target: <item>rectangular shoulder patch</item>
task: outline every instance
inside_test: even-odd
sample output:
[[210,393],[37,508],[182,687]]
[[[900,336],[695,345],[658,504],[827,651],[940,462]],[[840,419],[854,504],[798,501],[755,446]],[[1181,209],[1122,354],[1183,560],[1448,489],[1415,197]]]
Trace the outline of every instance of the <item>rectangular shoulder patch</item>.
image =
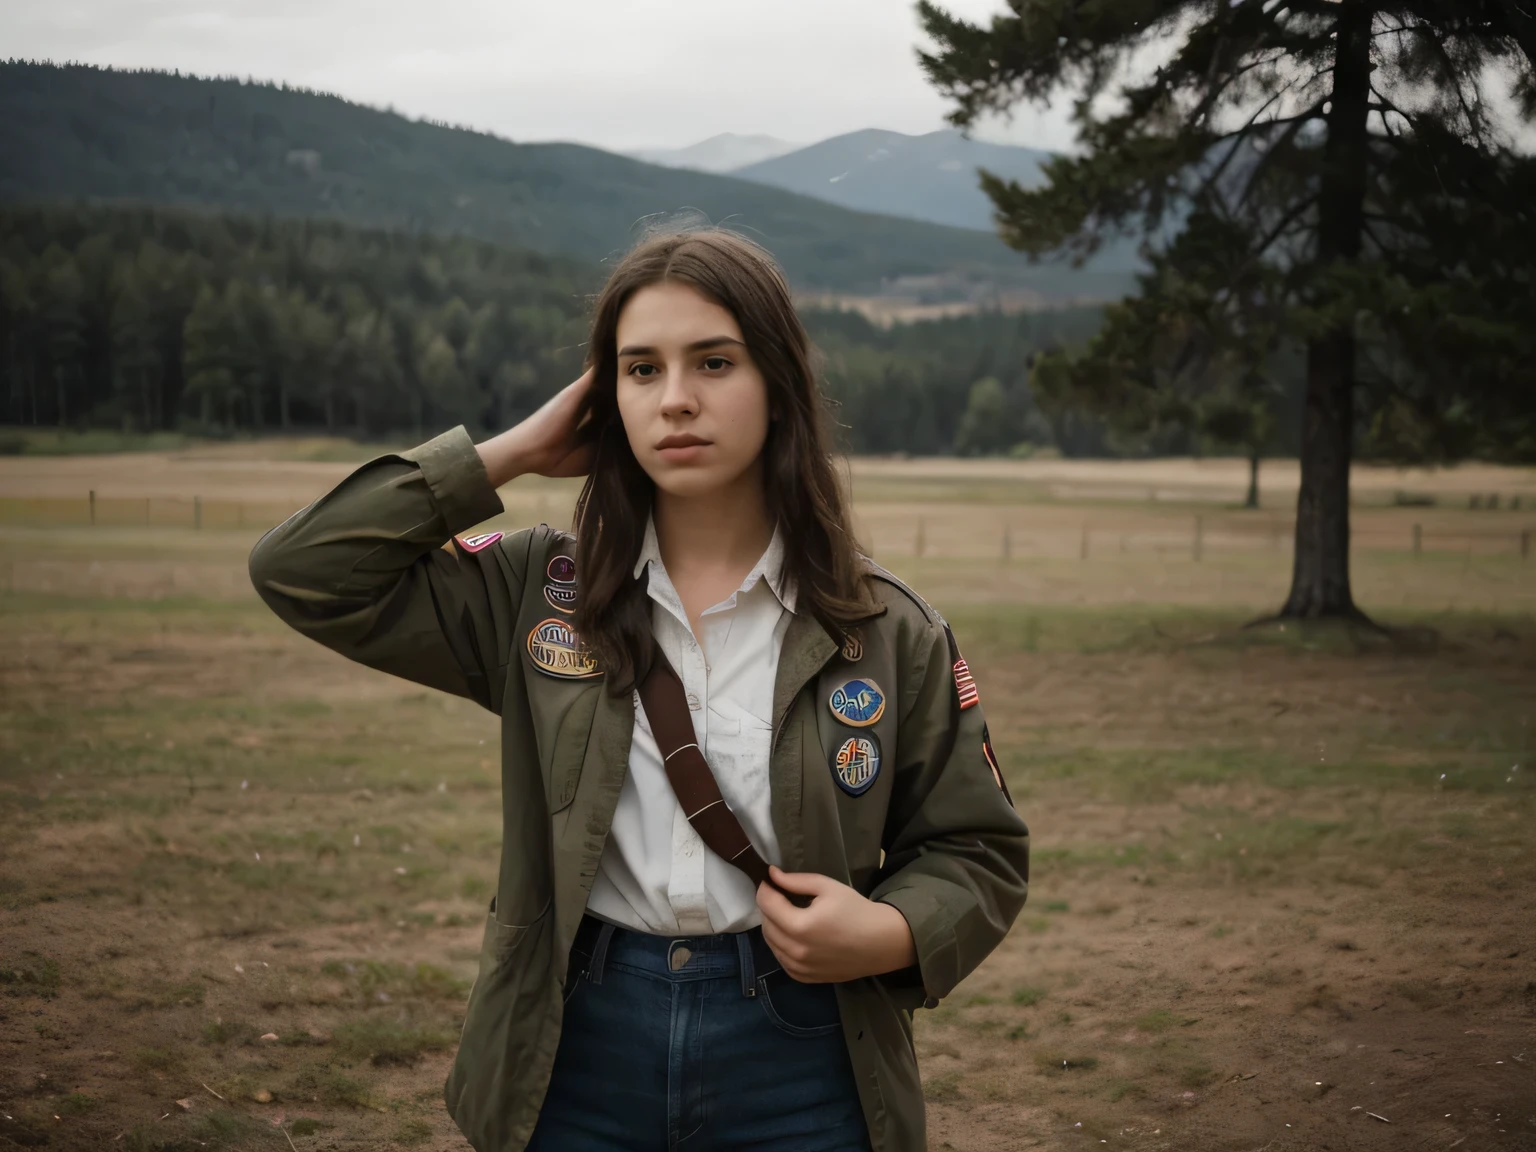
[[959,705],[962,710],[975,706],[979,703],[979,691],[969,670],[968,665],[963,657],[957,657],[953,667],[956,687],[959,699]]

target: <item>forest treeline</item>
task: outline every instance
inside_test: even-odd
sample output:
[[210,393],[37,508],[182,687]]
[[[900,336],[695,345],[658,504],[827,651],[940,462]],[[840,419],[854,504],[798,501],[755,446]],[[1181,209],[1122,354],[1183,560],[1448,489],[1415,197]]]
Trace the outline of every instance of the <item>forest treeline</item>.
[[[146,208],[62,207],[0,210],[0,423],[77,428],[258,434],[307,428],[360,436],[419,435],[459,422],[481,431],[514,424],[580,372],[591,293],[600,285],[602,266],[464,239],[370,231],[324,221],[280,221]],[[855,312],[806,311],[849,451],[993,454],[1024,445],[1054,446],[1070,456],[1123,451],[1096,421],[1069,412],[1043,413],[1029,397],[1028,364],[1041,349],[1079,345],[1099,326],[1099,310],[1084,308],[1011,316],[987,314],[879,328]]]

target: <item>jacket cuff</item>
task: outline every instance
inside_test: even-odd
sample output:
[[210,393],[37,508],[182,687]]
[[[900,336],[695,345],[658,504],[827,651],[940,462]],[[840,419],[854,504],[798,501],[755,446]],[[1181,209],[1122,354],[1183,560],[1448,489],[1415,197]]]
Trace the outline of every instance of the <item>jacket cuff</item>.
[[930,893],[918,887],[903,887],[879,894],[875,899],[892,906],[902,913],[912,933],[925,995],[923,1007],[936,1008],[940,997],[948,994],[959,981],[959,950],[953,924],[944,905]]
[[502,513],[504,506],[466,429],[461,425],[401,454],[402,458],[417,465],[444,520],[448,534],[453,535]]

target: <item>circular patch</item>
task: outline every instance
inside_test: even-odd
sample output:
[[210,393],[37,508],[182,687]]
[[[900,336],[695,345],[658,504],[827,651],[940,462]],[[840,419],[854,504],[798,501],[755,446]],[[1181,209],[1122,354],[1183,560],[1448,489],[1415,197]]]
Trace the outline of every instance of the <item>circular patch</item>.
[[556,555],[549,562],[546,570],[548,579],[556,584],[567,585],[574,584],[576,577],[576,568],[574,560],[570,557],[563,555]]
[[865,727],[876,723],[884,713],[885,699],[877,684],[871,680],[855,678],[848,681],[833,690],[828,703],[833,713],[842,722],[854,727]]
[[857,796],[868,790],[873,784],[879,773],[881,762],[880,746],[877,737],[872,734],[850,736],[843,740],[834,752],[830,761],[835,780],[848,795]]
[[599,674],[595,661],[568,623],[560,619],[550,618],[537,625],[527,636],[527,649],[534,663],[543,671],[551,675],[564,678],[584,678]]
[[545,586],[543,590],[546,601],[554,608],[562,612],[569,614],[574,612],[577,595],[577,591],[574,587],[549,584]]

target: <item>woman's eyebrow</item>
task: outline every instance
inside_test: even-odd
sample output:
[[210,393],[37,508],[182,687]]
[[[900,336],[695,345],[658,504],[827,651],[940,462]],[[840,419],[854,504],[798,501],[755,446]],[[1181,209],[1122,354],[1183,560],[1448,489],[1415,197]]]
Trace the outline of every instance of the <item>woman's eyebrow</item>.
[[[726,345],[734,345],[745,347],[743,341],[724,335],[720,335],[692,342],[684,348],[684,352],[695,352]],[[618,353],[620,357],[628,356],[657,355],[657,348],[650,346],[631,345],[620,349]]]

